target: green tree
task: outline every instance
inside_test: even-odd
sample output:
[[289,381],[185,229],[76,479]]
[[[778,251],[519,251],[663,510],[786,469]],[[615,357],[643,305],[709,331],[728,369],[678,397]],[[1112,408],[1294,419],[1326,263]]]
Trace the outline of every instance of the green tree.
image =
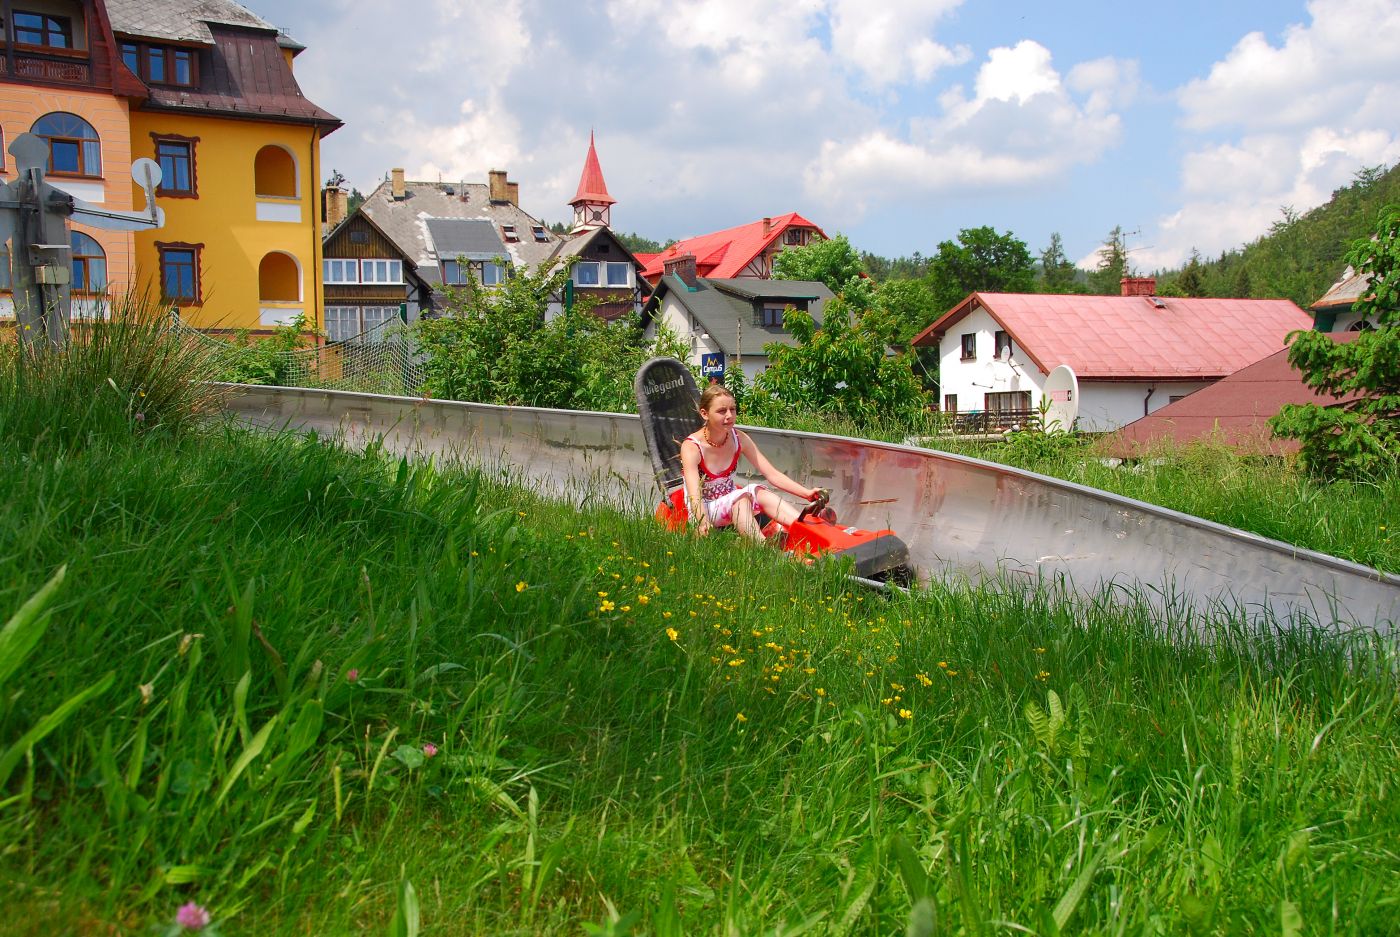
[[1010,292],[1030,292],[1034,285],[1034,265],[1026,244],[1009,231],[1000,235],[990,226],[960,230],[957,241],[944,241],[939,244],[937,253],[929,262],[928,284],[940,312],[950,309],[973,291]]
[[1384,208],[1373,236],[1356,241],[1346,259],[1357,271],[1369,275],[1368,287],[1353,309],[1378,324],[1374,329],[1361,332],[1349,343],[1335,343],[1325,332],[1301,331],[1291,334],[1288,358],[1310,388],[1341,401],[1331,405],[1286,405],[1270,422],[1276,434],[1301,441],[1301,456],[1308,469],[1321,477],[1365,477],[1393,471],[1400,462],[1400,204]]
[[636,315],[608,322],[592,313],[593,301],[581,298],[571,311],[545,322],[546,311],[552,299],[560,295],[569,273],[569,264],[546,271],[522,271],[497,288],[485,288],[473,279],[461,289],[449,289],[444,317],[421,321],[413,333],[424,357],[424,392],[436,397],[490,403],[558,408],[627,411],[635,408],[631,380],[642,363],[653,355],[683,356],[685,349],[677,338],[663,329],[648,343]]
[[1104,241],[1099,253],[1097,268],[1089,276],[1090,293],[1101,295],[1116,295],[1120,293],[1122,278],[1133,275],[1128,261],[1124,230],[1120,226],[1115,226]]
[[825,283],[834,294],[844,294],[848,300],[862,310],[868,309],[874,286],[864,275],[861,257],[844,235],[839,234],[832,238],[824,240],[815,240],[807,245],[785,249],[776,255],[773,262],[773,279],[815,281]]
[[1061,236],[1058,232],[1052,232],[1049,245],[1039,254],[1040,266],[1038,286],[1038,292],[1060,294],[1080,292],[1077,280],[1078,271],[1073,262],[1069,260],[1064,251]]
[[930,324],[945,310],[940,308],[926,282],[913,279],[890,280],[878,286],[875,293],[875,306],[896,322],[896,338],[898,344],[907,345],[916,335]]
[[772,414],[788,408],[841,414],[862,423],[893,419],[907,421],[927,407],[927,398],[907,356],[887,353],[896,336],[893,320],[876,312],[862,315],[841,295],[826,304],[820,329],[806,310],[789,310],[784,323],[799,343],[793,347],[773,342],[764,348],[770,359],[769,367],[755,378],[749,395],[751,408],[760,413]]
[[1182,295],[1188,297],[1203,297],[1207,295],[1205,291],[1204,280],[1199,252],[1193,247],[1190,259],[1175,281],[1175,285]]
[[624,233],[613,232],[621,243],[632,253],[659,253],[663,251],[668,243],[651,239],[636,233]]

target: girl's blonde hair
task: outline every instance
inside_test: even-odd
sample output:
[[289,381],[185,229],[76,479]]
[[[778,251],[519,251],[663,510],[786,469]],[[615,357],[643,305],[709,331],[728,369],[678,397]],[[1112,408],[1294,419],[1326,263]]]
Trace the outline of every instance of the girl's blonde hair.
[[699,409],[707,412],[714,400],[722,396],[728,396],[732,399],[736,399],[733,393],[720,383],[716,382],[706,386],[701,395]]

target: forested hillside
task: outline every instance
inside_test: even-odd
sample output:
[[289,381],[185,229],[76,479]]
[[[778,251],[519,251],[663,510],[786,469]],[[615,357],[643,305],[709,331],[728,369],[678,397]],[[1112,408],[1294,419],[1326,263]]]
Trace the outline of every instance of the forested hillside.
[[1353,241],[1370,233],[1382,206],[1400,202],[1400,163],[1387,169],[1383,165],[1360,170],[1351,184],[1335,191],[1330,201],[1303,214],[1284,206],[1281,217],[1259,240],[1210,260],[1196,257],[1182,268],[1157,272],[1159,292],[1168,295],[1287,298],[1307,309],[1338,279],[1345,266],[1344,257]]

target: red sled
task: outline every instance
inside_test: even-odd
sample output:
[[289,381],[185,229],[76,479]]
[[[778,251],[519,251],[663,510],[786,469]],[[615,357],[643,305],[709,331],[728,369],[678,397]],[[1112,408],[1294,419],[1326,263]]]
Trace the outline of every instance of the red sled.
[[[643,433],[659,487],[666,495],[654,511],[656,519],[671,531],[684,531],[689,520],[680,468],[680,440],[700,426],[698,389],[688,368],[673,358],[657,358],[647,362],[638,373],[635,386]],[[784,528],[775,521],[759,517],[765,536],[777,536],[784,550],[799,557],[838,556],[852,559],[857,577],[866,580],[886,581],[906,585],[914,578],[908,563],[908,546],[890,529],[872,531],[838,524],[824,497],[803,507],[794,523]]]

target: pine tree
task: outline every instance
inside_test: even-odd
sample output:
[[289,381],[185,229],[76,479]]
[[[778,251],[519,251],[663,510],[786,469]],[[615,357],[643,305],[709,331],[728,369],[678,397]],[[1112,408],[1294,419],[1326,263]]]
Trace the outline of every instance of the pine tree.
[[1102,295],[1116,295],[1120,293],[1122,278],[1131,274],[1128,262],[1125,240],[1126,236],[1121,226],[1115,226],[1105,240],[1099,252],[1100,256],[1097,269],[1089,274],[1090,289],[1092,293]]
[[1077,269],[1064,252],[1061,235],[1057,232],[1052,232],[1049,245],[1040,252],[1040,268],[1038,290],[1044,293],[1068,293],[1077,291]]

